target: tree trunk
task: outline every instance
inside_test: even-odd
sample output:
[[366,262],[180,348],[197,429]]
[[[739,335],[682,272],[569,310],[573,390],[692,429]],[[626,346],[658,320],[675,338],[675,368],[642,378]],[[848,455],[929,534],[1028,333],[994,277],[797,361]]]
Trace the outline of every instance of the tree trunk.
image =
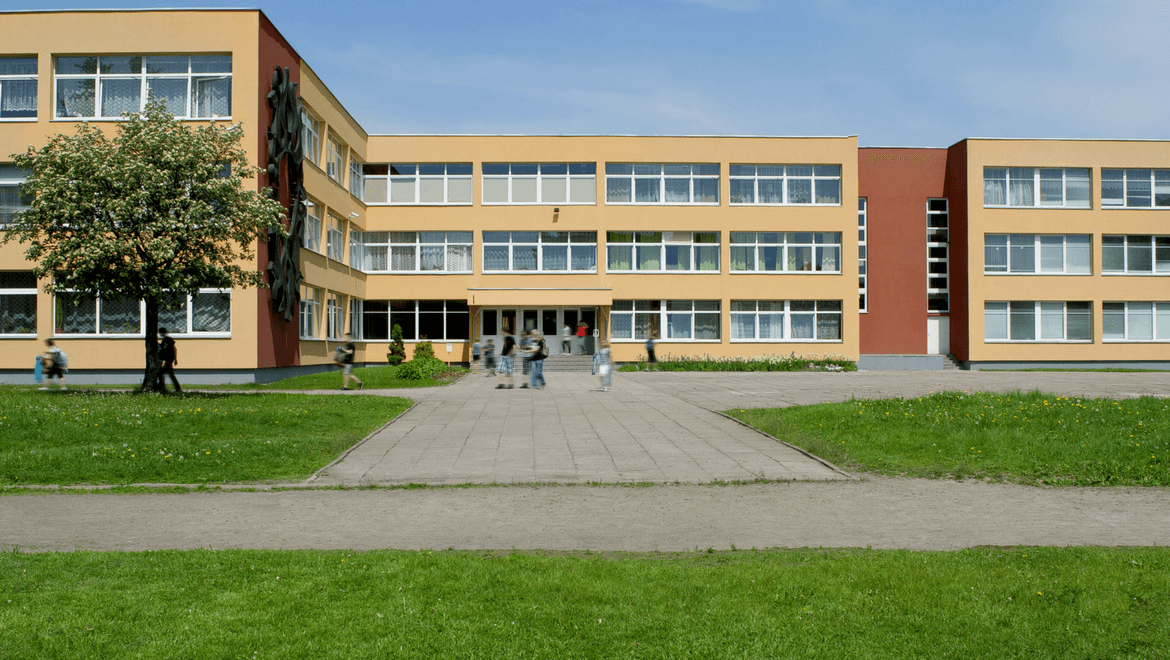
[[157,341],[159,316],[159,303],[157,299],[146,298],[145,303],[145,371],[142,387],[142,392],[165,392],[165,387],[162,378]]

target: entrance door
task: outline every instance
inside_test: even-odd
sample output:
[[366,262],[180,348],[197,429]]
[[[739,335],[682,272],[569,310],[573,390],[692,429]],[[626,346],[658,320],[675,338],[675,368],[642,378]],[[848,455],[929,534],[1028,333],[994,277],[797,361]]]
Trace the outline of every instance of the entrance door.
[[572,354],[579,354],[580,350],[577,338],[578,321],[585,321],[587,328],[587,334],[585,340],[585,354],[592,354],[595,350],[595,340],[592,335],[596,325],[596,308],[576,308],[543,307],[541,308],[484,308],[481,312],[481,324],[482,342],[492,339],[498,353],[505,336],[512,335],[519,344],[520,338],[519,332],[534,330],[543,335],[552,355],[563,353],[561,335],[562,330],[566,325],[570,330]]

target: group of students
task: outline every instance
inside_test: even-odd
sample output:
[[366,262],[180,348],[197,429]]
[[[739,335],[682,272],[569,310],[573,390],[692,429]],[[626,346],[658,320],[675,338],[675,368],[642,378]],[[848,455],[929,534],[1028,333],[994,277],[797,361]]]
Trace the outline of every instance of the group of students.
[[[515,358],[520,358],[522,373],[529,376],[529,383],[521,383],[521,388],[543,389],[547,386],[543,374],[543,361],[550,354],[544,335],[532,330],[521,332],[521,339],[519,345],[511,335],[505,335],[499,354],[499,360],[497,364],[495,343],[493,339],[488,339],[482,346],[478,340],[472,343],[472,370],[476,372],[481,355],[484,361],[483,368],[487,377],[498,377],[500,380],[495,389],[514,389]],[[602,340],[594,356],[593,373],[601,376],[601,391],[608,391],[612,381],[612,360],[608,341]]]

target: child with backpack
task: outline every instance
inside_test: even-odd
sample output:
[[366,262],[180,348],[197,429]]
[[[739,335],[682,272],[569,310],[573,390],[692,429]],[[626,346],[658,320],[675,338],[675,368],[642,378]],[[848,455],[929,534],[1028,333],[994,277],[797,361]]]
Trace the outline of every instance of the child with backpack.
[[65,375],[68,369],[68,359],[66,354],[60,349],[56,347],[53,339],[46,339],[45,342],[48,348],[42,360],[44,372],[46,375],[46,386],[39,389],[44,390],[49,390],[54,376],[58,378],[61,391],[65,391],[68,389],[65,382]]

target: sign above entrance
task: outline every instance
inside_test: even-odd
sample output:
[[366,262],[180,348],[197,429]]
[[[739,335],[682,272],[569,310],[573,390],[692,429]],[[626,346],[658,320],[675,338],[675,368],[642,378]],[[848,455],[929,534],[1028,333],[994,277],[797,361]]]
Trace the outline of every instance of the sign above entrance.
[[468,288],[468,304],[478,306],[542,307],[551,306],[587,306],[592,307],[612,305],[612,288]]

